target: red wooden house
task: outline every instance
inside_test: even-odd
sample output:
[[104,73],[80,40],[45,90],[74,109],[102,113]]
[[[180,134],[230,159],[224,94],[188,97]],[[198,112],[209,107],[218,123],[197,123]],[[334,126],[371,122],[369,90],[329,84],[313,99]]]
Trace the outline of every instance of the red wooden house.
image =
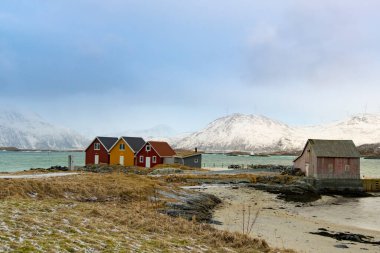
[[114,137],[96,137],[92,142],[86,149],[85,152],[86,152],[85,163],[86,165],[95,164],[109,164],[110,160],[110,151],[112,147],[118,140],[118,138]]
[[148,168],[153,167],[158,164],[163,164],[165,160],[165,158],[169,158],[173,157],[176,153],[175,152],[170,146],[167,142],[149,141],[140,149],[140,150],[136,155],[136,165],[141,167],[145,167]]
[[301,155],[294,160],[294,168],[300,168],[307,176],[319,179],[360,179],[360,155],[355,145],[352,140],[327,140],[309,139],[306,144]]

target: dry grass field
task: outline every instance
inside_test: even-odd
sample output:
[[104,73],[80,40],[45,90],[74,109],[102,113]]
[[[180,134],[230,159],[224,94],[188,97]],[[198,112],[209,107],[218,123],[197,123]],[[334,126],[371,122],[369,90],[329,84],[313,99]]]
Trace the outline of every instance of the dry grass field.
[[253,238],[243,234],[220,231],[207,224],[200,223],[179,218],[174,218],[158,212],[165,202],[164,198],[157,200],[156,195],[159,190],[176,190],[164,180],[150,178],[145,176],[121,173],[82,173],[82,174],[58,178],[32,179],[16,179],[0,180],[0,251],[31,252],[287,252],[289,251],[271,249],[265,241]]

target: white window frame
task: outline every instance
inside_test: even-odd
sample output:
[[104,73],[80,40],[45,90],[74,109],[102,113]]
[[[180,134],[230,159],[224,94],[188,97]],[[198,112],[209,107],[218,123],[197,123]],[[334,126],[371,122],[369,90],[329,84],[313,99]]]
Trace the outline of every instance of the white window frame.
[[154,156],[152,158],[152,163],[157,163],[157,158],[158,157]]
[[150,150],[151,152],[151,146],[149,145],[148,144],[145,148],[145,150],[149,152]]
[[140,156],[139,158],[139,162],[142,163],[144,162],[144,156]]
[[123,143],[122,142],[119,146],[119,150],[120,150],[124,151],[125,149],[125,144]]
[[100,150],[100,143],[94,143],[94,150]]

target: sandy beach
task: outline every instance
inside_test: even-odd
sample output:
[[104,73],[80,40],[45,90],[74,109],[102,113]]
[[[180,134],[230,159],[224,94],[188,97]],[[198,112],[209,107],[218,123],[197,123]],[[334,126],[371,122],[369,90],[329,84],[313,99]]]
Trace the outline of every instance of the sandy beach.
[[324,197],[317,201],[310,204],[304,204],[288,202],[277,199],[276,195],[253,189],[244,187],[209,187],[198,190],[200,191],[212,194],[221,198],[223,202],[214,212],[215,227],[225,230],[243,232],[243,209],[245,209],[244,222],[245,232],[250,227],[255,218],[258,209],[260,209],[257,218],[252,227],[251,235],[266,240],[273,247],[294,249],[298,252],[380,252],[380,245],[375,245],[346,241],[339,241],[335,239],[318,235],[310,234],[310,232],[318,232],[318,229],[322,228],[332,232],[347,232],[374,237],[374,241],[380,241],[380,227],[376,216],[370,217],[361,217],[357,210],[355,211],[353,207],[359,204],[355,201],[345,201],[344,198],[334,197]]

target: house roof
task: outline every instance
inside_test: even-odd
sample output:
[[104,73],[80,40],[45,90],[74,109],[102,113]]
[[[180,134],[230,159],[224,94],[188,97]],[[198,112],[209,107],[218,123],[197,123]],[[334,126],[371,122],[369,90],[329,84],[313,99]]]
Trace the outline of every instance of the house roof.
[[160,157],[171,157],[175,155],[176,154],[175,152],[167,142],[151,141],[147,142],[152,146],[153,149],[157,152]]
[[200,152],[188,151],[182,150],[180,151],[176,151],[176,155],[175,156],[180,158],[184,158],[200,155],[202,154]]
[[116,137],[97,137],[97,138],[106,149],[107,151],[111,151],[110,150],[113,146],[118,140],[118,138]]
[[129,137],[123,136],[122,139],[127,143],[134,153],[138,152],[145,144],[146,143],[144,139],[140,137]]
[[304,149],[301,155],[294,160],[295,161],[304,154],[306,148],[309,143],[315,153],[317,157],[328,157],[351,158],[360,158],[360,154],[357,149],[353,141],[351,140],[329,140],[313,139],[309,139],[306,144]]
[[91,147],[95,140],[99,140],[99,142],[103,145],[105,149],[109,152],[113,145],[117,142],[118,138],[116,137],[100,137],[98,136],[94,138],[94,139],[85,150],[86,152],[87,150],[87,149]]

